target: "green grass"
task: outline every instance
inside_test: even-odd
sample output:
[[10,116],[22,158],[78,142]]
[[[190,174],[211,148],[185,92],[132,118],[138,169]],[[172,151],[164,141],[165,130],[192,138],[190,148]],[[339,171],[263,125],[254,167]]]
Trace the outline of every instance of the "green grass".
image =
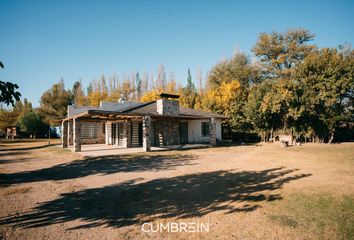
[[354,196],[335,197],[327,193],[315,194],[294,193],[285,196],[283,201],[271,203],[272,213],[269,217],[272,221],[287,227],[297,228],[302,231],[310,231],[307,233],[314,233],[320,239],[328,239],[334,234],[337,239],[354,239]]

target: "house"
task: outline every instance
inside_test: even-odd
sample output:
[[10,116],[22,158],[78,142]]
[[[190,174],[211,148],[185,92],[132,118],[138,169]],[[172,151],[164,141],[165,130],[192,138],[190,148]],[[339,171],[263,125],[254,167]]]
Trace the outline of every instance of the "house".
[[179,106],[178,95],[166,94],[161,94],[159,100],[145,103],[126,101],[120,101],[116,103],[108,102],[101,102],[99,107],[86,106],[82,107],[68,106],[68,116],[62,122],[62,148],[73,146],[76,152],[81,152],[81,144],[91,144],[104,143],[108,145],[114,145],[120,148],[139,147],[143,147],[145,151],[150,151],[151,146],[164,146],[184,144],[205,143],[216,145],[217,141],[222,139],[221,131],[221,122],[229,117],[221,115],[192,109]]

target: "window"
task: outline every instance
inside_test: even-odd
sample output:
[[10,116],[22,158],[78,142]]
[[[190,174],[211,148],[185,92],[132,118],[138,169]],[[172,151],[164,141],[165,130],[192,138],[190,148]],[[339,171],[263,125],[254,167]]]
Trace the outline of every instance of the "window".
[[81,138],[88,139],[97,138],[97,123],[93,122],[84,122],[82,123],[81,124]]
[[203,122],[201,123],[202,125],[201,124],[202,130],[202,137],[209,137],[210,135],[210,123],[208,122]]

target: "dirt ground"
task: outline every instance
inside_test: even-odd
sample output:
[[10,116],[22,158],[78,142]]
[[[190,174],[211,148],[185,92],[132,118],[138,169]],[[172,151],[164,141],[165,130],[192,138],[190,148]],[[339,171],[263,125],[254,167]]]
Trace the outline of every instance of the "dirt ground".
[[[223,147],[193,150],[157,152],[110,156],[86,157],[55,146],[47,146],[45,142],[28,142],[0,143],[0,239],[192,239],[354,239],[354,143],[326,145],[308,144],[298,147],[284,148],[274,144],[263,144],[244,146]],[[153,224],[177,222],[209,224],[209,232],[142,232],[142,224],[147,222]]]

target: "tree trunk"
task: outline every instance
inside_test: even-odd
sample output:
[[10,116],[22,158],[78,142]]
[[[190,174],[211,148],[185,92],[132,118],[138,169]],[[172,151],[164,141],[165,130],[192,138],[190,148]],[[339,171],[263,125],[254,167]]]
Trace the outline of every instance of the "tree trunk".
[[334,139],[334,131],[332,131],[331,134],[330,138],[328,142],[328,144],[331,144]]

